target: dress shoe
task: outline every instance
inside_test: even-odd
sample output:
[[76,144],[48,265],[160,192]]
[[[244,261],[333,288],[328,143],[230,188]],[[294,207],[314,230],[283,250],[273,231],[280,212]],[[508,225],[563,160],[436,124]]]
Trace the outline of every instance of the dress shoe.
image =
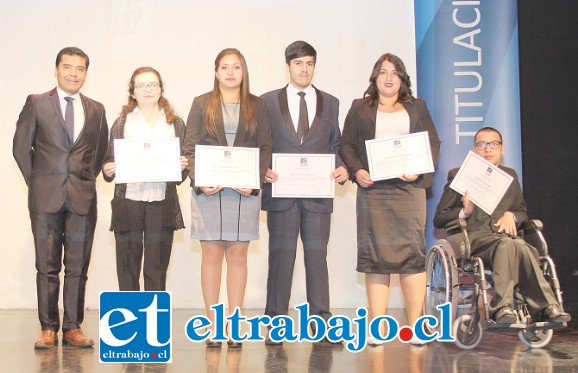
[[283,344],[283,342],[281,341],[273,341],[268,335],[265,340],[265,345],[270,346],[282,346]]
[[57,345],[58,341],[57,335],[56,331],[52,330],[42,330],[40,337],[35,341],[34,346],[35,349],[48,349],[52,348]]
[[337,347],[343,347],[343,342],[342,340],[334,341],[336,342],[331,341],[326,337],[324,337],[324,338],[317,342],[318,343],[325,344]]
[[63,336],[63,341],[62,339],[63,346],[68,346],[82,348],[89,348],[94,346],[94,341],[91,339],[86,337],[80,328],[72,329],[73,330],[64,331]]
[[517,318],[515,313],[511,306],[508,304],[506,305],[495,312],[493,318],[496,323],[501,324],[512,324],[517,322]]
[[571,320],[571,315],[568,313],[563,311],[558,304],[553,304],[546,307],[543,312],[543,317],[544,321],[560,323],[567,322]]

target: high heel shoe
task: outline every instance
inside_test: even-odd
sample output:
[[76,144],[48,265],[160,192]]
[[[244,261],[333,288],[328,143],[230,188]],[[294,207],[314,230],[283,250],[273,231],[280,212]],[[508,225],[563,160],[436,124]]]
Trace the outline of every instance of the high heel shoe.
[[215,341],[210,337],[205,340],[206,346],[206,348],[221,348],[222,346],[222,342],[218,341]]
[[227,321],[225,331],[227,335],[228,341],[227,339],[227,344],[229,348],[241,348],[242,346],[242,342],[234,341],[230,339],[230,333],[229,331],[230,327],[230,323],[228,322]]
[[205,341],[207,349],[208,348],[220,348],[222,347],[222,343],[218,341],[215,341],[211,339],[206,339]]

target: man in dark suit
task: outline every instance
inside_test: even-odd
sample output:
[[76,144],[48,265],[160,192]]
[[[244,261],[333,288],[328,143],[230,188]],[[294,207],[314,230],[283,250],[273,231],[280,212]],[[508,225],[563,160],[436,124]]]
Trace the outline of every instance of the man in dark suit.
[[518,286],[521,294],[528,304],[530,313],[537,320],[556,322],[566,322],[570,320],[570,315],[561,309],[552,290],[542,274],[537,258],[537,250],[520,238],[516,237],[518,224],[528,219],[525,201],[515,171],[510,168],[499,166],[502,156],[505,151],[501,135],[495,128],[485,127],[477,132],[474,138],[474,152],[515,178],[491,216],[486,213],[471,202],[467,193],[463,196],[449,187],[458,170],[454,169],[450,171],[447,185],[435,212],[434,225],[438,228],[443,228],[451,221],[459,218],[467,220],[467,227],[472,249],[472,254],[481,258],[486,266],[492,269],[492,277],[494,284],[494,296],[489,307],[494,319],[497,323],[510,324],[517,322],[517,317],[512,307],[514,303],[514,287]]
[[[284,315],[288,312],[297,242],[300,233],[303,244],[306,275],[307,301],[310,307],[310,314],[320,316],[326,320],[331,317],[328,274],[326,257],[330,230],[330,217],[333,207],[333,200],[329,198],[273,198],[271,184],[279,179],[277,173],[269,168],[266,174],[262,200],[262,209],[267,211],[267,224],[269,232],[269,263],[267,287],[267,300],[265,312],[268,316]],[[338,154],[341,135],[338,122],[339,100],[311,85],[316,62],[317,51],[306,42],[296,41],[288,46],[285,51],[285,57],[289,72],[290,82],[286,87],[263,94],[270,120],[273,140],[273,153],[335,154],[336,164],[331,176],[336,182],[343,183],[348,179],[348,174]],[[268,339],[267,344],[276,344]]]
[[107,147],[108,128],[103,105],[79,93],[84,83],[89,63],[89,57],[79,48],[69,47],[59,51],[56,60],[55,76],[57,80],[57,87],[46,93],[28,96],[17,123],[13,143],[13,154],[29,189],[28,204],[35,245],[37,280],[38,311],[42,332],[35,344],[36,349],[53,348],[58,343],[57,333],[60,328],[59,306],[60,274],[63,262],[65,268],[63,294],[64,298],[63,345],[78,347],[90,347],[94,345],[93,340],[85,336],[80,328],[84,315],[84,302],[86,281],[97,214],[96,178],[101,169],[102,163]]

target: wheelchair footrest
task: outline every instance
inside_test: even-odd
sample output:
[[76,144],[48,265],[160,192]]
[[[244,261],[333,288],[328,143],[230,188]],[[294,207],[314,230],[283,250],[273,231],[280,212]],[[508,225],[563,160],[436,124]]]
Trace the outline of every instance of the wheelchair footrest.
[[564,322],[535,322],[537,323],[532,323],[526,326],[525,329],[529,331],[538,330],[557,329],[561,329],[566,327],[568,323]]
[[511,324],[503,323],[498,323],[493,320],[488,320],[487,322],[487,326],[489,330],[504,330],[517,331],[522,330],[527,328],[527,325],[522,323],[515,323]]
[[544,322],[537,322],[529,324],[521,323],[505,324],[501,323],[497,323],[493,320],[486,321],[487,327],[490,330],[515,331],[525,330],[528,331],[540,330],[557,329],[561,329],[566,327],[568,323]]

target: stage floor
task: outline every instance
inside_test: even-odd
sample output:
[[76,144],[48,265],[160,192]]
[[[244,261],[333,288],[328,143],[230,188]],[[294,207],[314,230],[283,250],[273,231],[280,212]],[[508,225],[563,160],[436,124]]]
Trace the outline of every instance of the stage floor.
[[[36,310],[0,310],[0,329],[4,333],[0,339],[0,367],[2,372],[167,372],[364,372],[469,372],[578,372],[578,312],[572,312],[574,320],[564,329],[556,331],[549,345],[541,349],[529,349],[518,339],[517,334],[484,330],[482,341],[474,350],[465,351],[450,343],[433,342],[423,347],[410,346],[396,340],[379,347],[367,347],[359,353],[350,352],[346,348],[323,343],[286,343],[281,347],[265,346],[264,342],[246,342],[241,349],[207,349],[204,343],[195,343],[188,340],[184,332],[184,327],[189,318],[204,313],[199,309],[173,310],[173,335],[172,364],[99,364],[98,341],[98,311],[88,310],[82,327],[86,335],[94,339],[97,344],[94,349],[77,349],[59,346],[50,350],[33,350],[33,343],[40,333]],[[355,309],[334,309],[334,314],[355,317]],[[402,323],[404,319],[404,309],[394,309],[389,312]],[[262,314],[262,310],[246,310],[243,314],[249,316]]]

